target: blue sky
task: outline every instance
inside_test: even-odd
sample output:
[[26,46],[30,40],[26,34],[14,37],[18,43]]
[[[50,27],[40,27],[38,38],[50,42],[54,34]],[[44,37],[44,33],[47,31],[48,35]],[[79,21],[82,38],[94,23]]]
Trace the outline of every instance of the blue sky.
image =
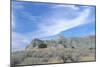
[[37,38],[45,39],[53,37],[58,35],[62,35],[66,37],[82,37],[86,36],[95,35],[95,7],[93,6],[89,6],[73,5],[56,4],[39,3],[25,2],[18,2],[14,1],[12,4],[12,48],[13,50],[20,49],[24,48],[27,44],[29,44],[32,39]]

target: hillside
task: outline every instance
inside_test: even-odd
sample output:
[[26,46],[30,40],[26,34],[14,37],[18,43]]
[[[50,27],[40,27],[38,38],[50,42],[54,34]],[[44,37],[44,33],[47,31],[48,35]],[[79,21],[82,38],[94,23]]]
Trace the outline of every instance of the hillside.
[[95,48],[95,36],[82,37],[78,38],[65,38],[62,36],[60,36],[54,39],[48,40],[47,40],[33,39],[30,44],[26,47],[26,51],[28,49],[40,48],[38,47],[43,48],[39,46],[44,46],[44,48],[62,48],[60,47],[67,48],[76,48],[85,47],[85,46],[89,48]]
[[33,39],[30,43],[25,49],[26,50],[21,51],[13,52],[11,56],[11,62],[12,66],[19,65],[24,65],[39,64],[44,64],[59,63],[65,63],[74,62],[89,61],[95,61],[95,36],[82,37],[78,38],[66,38],[62,36],[60,36],[54,39],[48,40]]

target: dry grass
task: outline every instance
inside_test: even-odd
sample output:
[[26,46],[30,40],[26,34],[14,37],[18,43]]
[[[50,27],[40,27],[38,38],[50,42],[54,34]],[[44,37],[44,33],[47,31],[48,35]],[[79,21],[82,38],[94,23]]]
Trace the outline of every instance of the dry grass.
[[[56,49],[52,48],[45,48],[41,49],[43,48],[39,49],[41,48],[37,49],[25,50],[22,56],[24,57],[24,59],[20,61],[21,62],[16,65],[21,65],[36,64],[41,64],[56,63],[63,63],[72,62],[87,61],[91,61],[95,60],[95,56],[93,52],[92,54],[90,50],[84,50],[80,49],[82,50],[67,48],[54,48]],[[19,54],[16,58],[16,54],[15,56],[15,59],[19,58],[17,59],[20,59],[20,57],[18,58],[18,56],[20,56]]]
[[81,57],[80,61],[95,61],[95,57],[93,56],[84,56],[86,57]]

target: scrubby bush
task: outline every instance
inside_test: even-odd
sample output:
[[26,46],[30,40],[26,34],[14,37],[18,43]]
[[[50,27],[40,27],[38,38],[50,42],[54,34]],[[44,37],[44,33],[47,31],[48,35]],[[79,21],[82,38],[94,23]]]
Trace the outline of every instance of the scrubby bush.
[[36,39],[32,40],[31,44],[27,46],[26,50],[27,49],[31,49],[36,48],[47,48],[47,44],[43,41],[39,39]]
[[15,59],[12,57],[11,60],[11,67],[15,67],[17,63],[18,64],[21,62],[19,60]]
[[[47,41],[43,40],[37,39],[32,40],[32,41],[29,46],[28,45],[26,50],[25,48],[25,51],[14,52],[12,55],[11,64],[12,66],[17,65],[22,65],[35,64],[39,64],[54,63],[61,63],[72,62],[85,61],[87,57],[90,57],[90,59],[89,59],[90,61],[92,56],[92,59],[95,58],[95,46],[92,46],[93,45],[95,45],[94,40],[92,40],[92,43],[91,40],[91,38],[71,38],[67,39],[63,37],[62,37],[54,40],[45,40]],[[91,43],[93,44],[91,45]],[[43,49],[44,48],[46,49]],[[28,49],[30,50],[27,50]]]
[[59,36],[57,39],[57,43],[60,44],[61,44],[66,48],[67,47],[66,43],[67,45],[66,40],[66,38],[62,36]]
[[44,43],[45,42],[39,39],[34,39],[32,42],[33,47],[39,46],[39,45]]
[[45,44],[40,44],[39,43],[38,48],[47,48],[47,45]]
[[37,58],[29,57],[25,59],[24,60],[20,65],[24,65],[37,64],[44,64],[48,62],[48,58]]
[[26,52],[22,51],[18,52],[16,52],[12,53],[11,58],[11,63],[12,67],[13,65],[17,65],[21,63],[27,56],[26,57]]

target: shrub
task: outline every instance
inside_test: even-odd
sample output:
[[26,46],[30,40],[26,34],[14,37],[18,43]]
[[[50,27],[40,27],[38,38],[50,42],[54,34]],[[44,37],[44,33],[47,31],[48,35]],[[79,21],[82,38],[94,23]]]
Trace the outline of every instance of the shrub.
[[25,59],[24,60],[21,64],[21,65],[25,65],[34,64],[44,64],[48,62],[48,58],[37,58],[29,57]]
[[45,44],[40,44],[39,43],[38,48],[47,48],[47,45]]
[[12,53],[11,58],[11,65],[14,66],[20,64],[26,57],[26,52],[22,51],[18,52],[16,52]]
[[33,47],[35,47],[39,45],[44,43],[45,42],[39,39],[34,39],[32,42]]

